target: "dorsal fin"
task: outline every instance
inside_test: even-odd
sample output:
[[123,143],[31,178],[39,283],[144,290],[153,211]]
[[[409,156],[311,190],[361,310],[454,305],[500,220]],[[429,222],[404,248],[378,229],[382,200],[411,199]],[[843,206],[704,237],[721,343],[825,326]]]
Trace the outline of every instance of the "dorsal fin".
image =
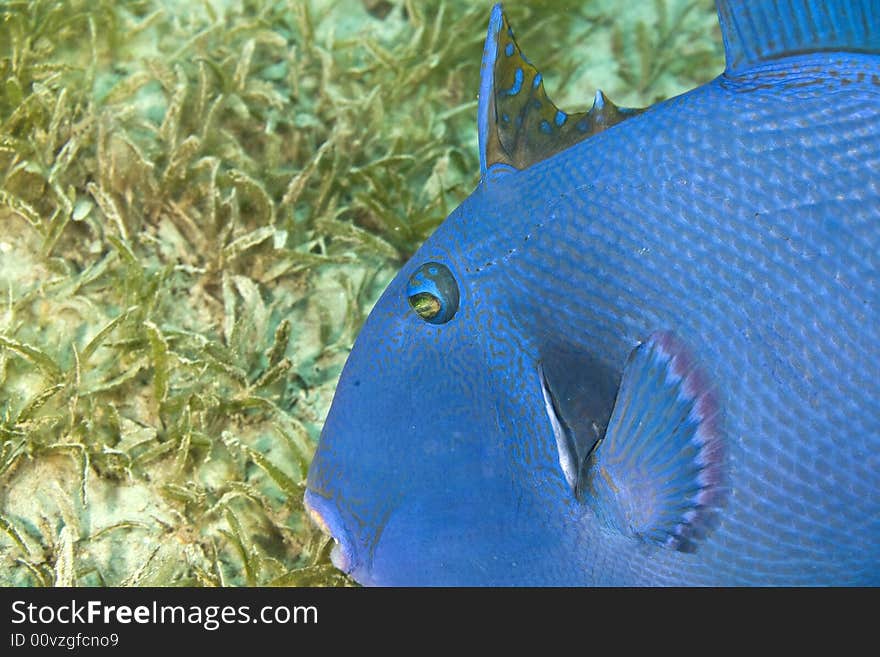
[[544,159],[643,110],[640,109],[618,108],[598,90],[593,106],[589,111],[570,115],[558,109],[546,95],[541,75],[521,52],[514,39],[512,31],[500,5],[493,6],[482,62],[478,112],[481,176],[485,179],[489,169],[494,166],[522,169]]
[[821,51],[843,51],[880,53],[880,2],[876,0],[716,0],[726,55],[726,72],[731,73],[742,71],[762,62],[790,55]]

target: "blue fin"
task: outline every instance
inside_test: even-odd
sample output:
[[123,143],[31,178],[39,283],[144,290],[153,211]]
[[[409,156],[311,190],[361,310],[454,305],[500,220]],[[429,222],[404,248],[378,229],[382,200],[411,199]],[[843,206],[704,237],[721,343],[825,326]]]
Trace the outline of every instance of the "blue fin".
[[546,95],[541,75],[521,52],[514,39],[512,29],[503,13],[501,4],[493,6],[481,67],[478,113],[481,176],[484,181],[493,166],[501,171],[525,168],[552,155],[641,111],[640,109],[618,108],[599,91],[591,111],[568,115],[558,109]]
[[870,0],[716,0],[726,54],[726,69],[728,73],[736,73],[761,62],[795,54],[822,51],[844,51],[880,53],[880,1]]
[[650,543],[686,552],[695,551],[698,542],[711,526],[722,497],[723,447],[718,425],[718,408],[706,382],[679,341],[670,333],[656,333],[632,352],[624,370],[621,383],[605,436],[584,463],[578,478],[577,491],[609,526]]

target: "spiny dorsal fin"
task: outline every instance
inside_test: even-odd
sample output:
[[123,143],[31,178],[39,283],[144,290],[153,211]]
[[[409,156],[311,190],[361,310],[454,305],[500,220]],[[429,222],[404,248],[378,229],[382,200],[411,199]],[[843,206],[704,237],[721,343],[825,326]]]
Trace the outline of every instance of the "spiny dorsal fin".
[[514,39],[512,31],[499,3],[493,8],[483,57],[478,114],[482,178],[493,165],[505,165],[523,169],[609,127],[643,110],[617,107],[598,90],[593,106],[589,111],[570,115],[558,109],[546,95],[541,75],[521,52]]
[[762,62],[790,55],[821,51],[843,51],[880,53],[880,1],[870,0],[716,0],[726,54],[726,71],[731,74],[742,71]]

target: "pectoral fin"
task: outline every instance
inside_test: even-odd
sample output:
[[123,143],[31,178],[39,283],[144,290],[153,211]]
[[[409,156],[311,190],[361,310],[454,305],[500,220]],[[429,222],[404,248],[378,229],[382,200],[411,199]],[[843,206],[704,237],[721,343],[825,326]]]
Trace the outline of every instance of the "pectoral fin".
[[577,479],[576,492],[610,527],[647,542],[686,552],[693,551],[712,523],[722,498],[723,443],[719,428],[718,407],[705,378],[679,341],[671,333],[656,333],[632,351],[624,370],[620,387],[605,435],[583,462]]

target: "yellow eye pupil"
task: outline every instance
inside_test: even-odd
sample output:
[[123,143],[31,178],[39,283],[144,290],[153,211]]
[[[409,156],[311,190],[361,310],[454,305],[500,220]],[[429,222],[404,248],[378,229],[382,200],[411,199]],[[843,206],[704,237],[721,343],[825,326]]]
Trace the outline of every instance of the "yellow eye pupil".
[[411,274],[406,286],[406,297],[409,304],[421,320],[434,325],[440,325],[449,322],[453,317],[458,309],[459,301],[459,292],[456,280],[450,269],[441,263],[430,261],[423,264]]
[[441,301],[435,296],[426,292],[422,292],[409,297],[409,303],[418,315],[424,319],[432,319],[441,311]]

